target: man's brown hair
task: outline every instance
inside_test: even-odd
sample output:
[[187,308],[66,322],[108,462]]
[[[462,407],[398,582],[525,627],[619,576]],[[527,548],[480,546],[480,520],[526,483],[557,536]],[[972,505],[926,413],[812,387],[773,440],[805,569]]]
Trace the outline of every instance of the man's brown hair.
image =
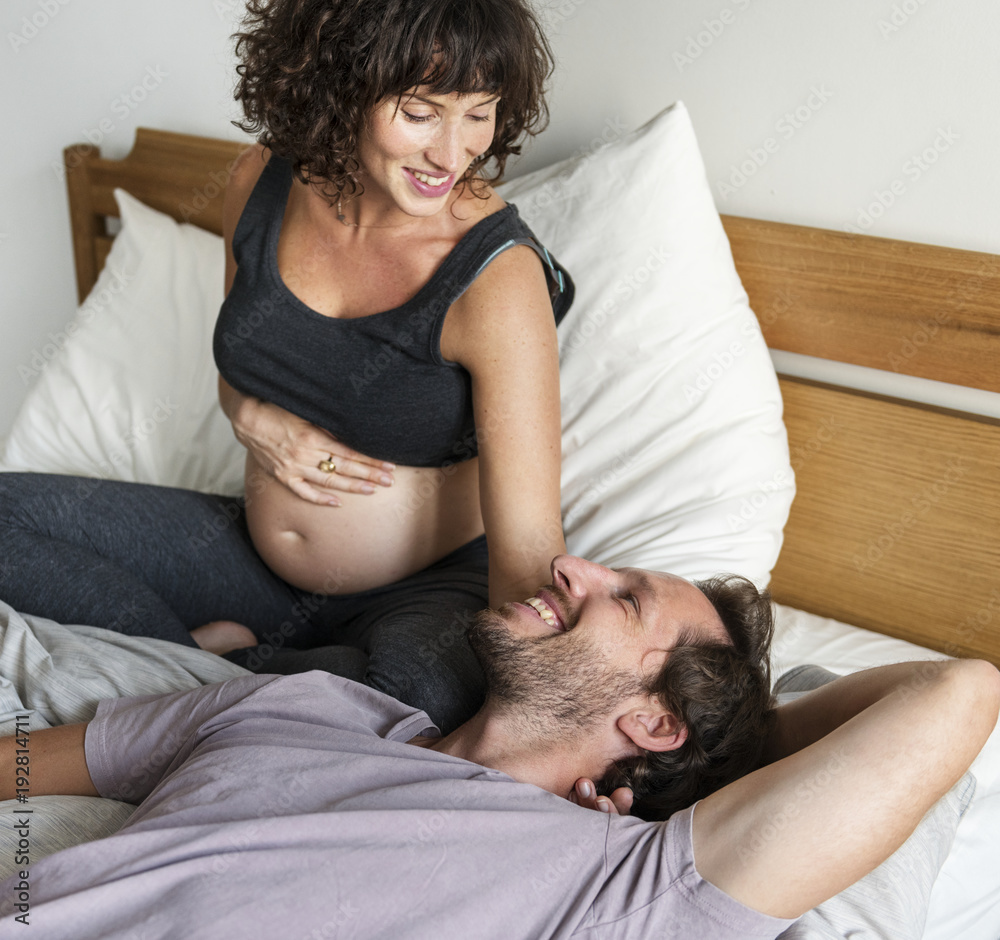
[[633,814],[646,819],[663,819],[759,767],[763,750],[774,720],[769,658],[773,627],[772,599],[747,579],[731,575],[694,582],[715,607],[732,643],[699,644],[695,636],[684,637],[668,655],[662,670],[646,685],[645,692],[654,696],[687,728],[687,739],[677,750],[648,753],[616,761],[598,784],[598,792],[605,794],[625,785],[634,792]]

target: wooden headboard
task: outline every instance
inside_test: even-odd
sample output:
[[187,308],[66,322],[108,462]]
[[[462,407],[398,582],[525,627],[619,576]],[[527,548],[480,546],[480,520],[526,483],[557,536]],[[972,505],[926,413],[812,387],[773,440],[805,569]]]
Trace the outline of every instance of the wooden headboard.
[[[1000,421],[781,375],[785,417],[798,489],[771,588],[779,602],[958,655],[980,656],[1000,665]],[[736,265],[770,347],[1000,393],[1000,256],[723,215]],[[132,152],[121,161],[105,160],[89,145],[70,146],[65,153],[79,298],[81,302],[94,283],[111,245],[105,218],[118,215],[111,190],[118,185],[160,212],[220,234],[222,194],[232,162],[244,144],[139,128]]]

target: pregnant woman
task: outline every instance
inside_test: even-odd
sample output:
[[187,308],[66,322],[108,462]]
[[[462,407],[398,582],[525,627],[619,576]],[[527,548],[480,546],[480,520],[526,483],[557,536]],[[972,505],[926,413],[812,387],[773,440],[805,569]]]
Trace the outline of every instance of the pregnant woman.
[[236,161],[225,197],[226,294],[213,339],[223,408],[247,454],[244,500],[161,487],[36,474],[0,474],[0,532],[8,559],[0,571],[0,597],[27,612],[204,647],[264,673],[322,668],[354,678],[426,710],[446,732],[476,711],[484,685],[464,633],[474,611],[531,596],[564,546],[559,508],[560,430],[556,326],[572,302],[572,282],[492,186],[522,139],[544,125],[543,83],[551,69],[550,53],[533,15],[522,0],[251,0],[238,44],[238,97],[257,142]]

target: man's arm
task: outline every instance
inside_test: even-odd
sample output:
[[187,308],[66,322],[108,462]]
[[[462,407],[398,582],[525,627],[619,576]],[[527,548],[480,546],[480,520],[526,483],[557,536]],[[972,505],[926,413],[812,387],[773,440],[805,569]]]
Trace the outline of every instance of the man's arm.
[[17,736],[0,739],[0,799],[7,800],[16,798],[20,794],[28,797],[57,794],[99,796],[87,767],[84,746],[87,722],[34,731]]
[[926,812],[966,771],[994,728],[1000,706],[1000,674],[992,665],[975,659],[901,664],[869,670],[839,679],[781,708],[769,756],[773,763],[707,797],[696,808],[693,821],[695,862],[703,877],[742,903],[776,917],[796,917],[849,886],[880,864],[906,840]]

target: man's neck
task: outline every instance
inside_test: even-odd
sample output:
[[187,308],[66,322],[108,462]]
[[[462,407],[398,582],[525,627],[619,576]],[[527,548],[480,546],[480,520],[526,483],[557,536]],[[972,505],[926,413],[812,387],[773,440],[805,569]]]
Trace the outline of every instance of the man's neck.
[[530,783],[563,797],[568,797],[576,780],[583,776],[599,776],[595,769],[596,764],[579,745],[579,741],[564,742],[552,739],[542,739],[509,719],[492,713],[485,706],[478,714],[445,737],[434,739],[420,738],[409,742],[503,772],[519,782]]

